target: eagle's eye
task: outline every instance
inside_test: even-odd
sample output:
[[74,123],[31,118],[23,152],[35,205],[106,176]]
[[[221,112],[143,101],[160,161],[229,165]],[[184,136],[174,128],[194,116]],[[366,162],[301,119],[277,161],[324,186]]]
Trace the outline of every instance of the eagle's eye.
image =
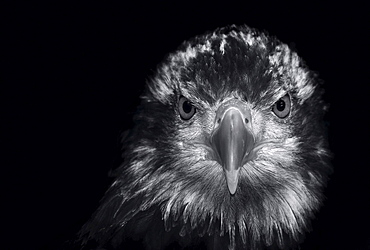
[[291,106],[291,101],[289,96],[288,94],[281,98],[273,105],[272,110],[276,116],[277,116],[280,118],[284,118],[288,116],[290,112]]
[[187,120],[191,118],[192,118],[195,113],[196,109],[195,108],[188,99],[183,96],[181,96],[179,100],[178,107],[180,115],[182,119]]

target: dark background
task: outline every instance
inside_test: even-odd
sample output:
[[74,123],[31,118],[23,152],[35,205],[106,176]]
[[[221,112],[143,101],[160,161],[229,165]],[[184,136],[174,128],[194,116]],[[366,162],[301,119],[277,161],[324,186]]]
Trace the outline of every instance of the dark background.
[[308,234],[302,249],[370,249],[368,149],[369,86],[368,67],[369,28],[364,6],[351,2],[343,4],[337,2],[325,3],[290,3],[283,1],[274,4],[266,2],[258,4],[245,1],[238,3],[227,1],[220,3],[210,2],[204,3],[169,1],[137,2],[133,5],[121,3],[16,3],[3,9],[8,15],[5,20],[1,40],[7,43],[1,48],[4,65],[1,70],[1,141],[7,147],[1,151],[3,188],[2,203],[2,229],[6,231],[2,241],[13,249],[56,249],[65,241],[72,238],[97,207],[100,199],[112,181],[107,175],[110,169],[116,167],[119,153],[119,133],[133,126],[131,120],[146,80],[166,54],[176,49],[182,41],[216,28],[231,24],[244,24],[263,30],[296,48],[298,53],[325,82],[325,99],[332,104],[329,115],[331,148],[335,156],[333,163],[335,169],[325,193],[327,199],[313,224],[313,231]]

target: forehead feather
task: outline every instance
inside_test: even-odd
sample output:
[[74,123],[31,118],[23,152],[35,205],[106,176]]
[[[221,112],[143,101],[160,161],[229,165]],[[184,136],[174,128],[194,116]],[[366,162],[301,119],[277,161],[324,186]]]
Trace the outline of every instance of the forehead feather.
[[295,92],[301,103],[311,96],[315,88],[314,83],[310,79],[308,69],[303,66],[301,60],[296,53],[291,51],[288,46],[271,37],[244,26],[240,27],[230,26],[230,27],[218,29],[212,33],[208,33],[183,43],[177,51],[169,55],[165,61],[158,69],[156,75],[149,84],[149,89],[155,98],[163,103],[168,103],[173,92],[180,92],[184,87],[190,89],[195,93],[203,93],[204,98],[221,98],[220,93],[226,94],[238,90],[242,92],[251,99],[259,97],[265,92],[266,96],[271,89],[273,93],[283,85],[285,90]]

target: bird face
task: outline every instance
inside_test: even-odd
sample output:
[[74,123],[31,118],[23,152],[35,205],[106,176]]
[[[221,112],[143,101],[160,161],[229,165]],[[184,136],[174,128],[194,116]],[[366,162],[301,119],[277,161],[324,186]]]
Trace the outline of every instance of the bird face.
[[[308,227],[310,219],[318,208],[322,198],[321,192],[330,169],[328,163],[329,155],[322,119],[326,107],[321,99],[322,91],[314,74],[306,68],[302,60],[285,45],[276,40],[249,28],[232,26],[196,38],[183,44],[178,51],[170,55],[158,69],[156,74],[148,83],[135,119],[137,125],[125,140],[124,163],[116,172],[117,176],[90,225],[84,227],[91,237],[98,238],[103,229],[109,228],[110,232],[124,231],[127,223],[143,220],[143,213],[155,207],[160,213],[162,226],[167,233],[174,232],[181,239],[199,237],[228,237],[228,248],[267,246],[275,244],[282,248],[291,242],[296,242]],[[148,227],[142,226],[134,232],[144,232],[149,238]]]

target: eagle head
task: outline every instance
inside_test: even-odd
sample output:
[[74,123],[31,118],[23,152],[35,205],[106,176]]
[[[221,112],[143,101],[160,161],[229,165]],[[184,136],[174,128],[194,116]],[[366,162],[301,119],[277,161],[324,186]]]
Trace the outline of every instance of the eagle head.
[[143,237],[149,248],[162,249],[173,241],[177,241],[183,247],[203,240],[210,249],[234,249],[294,246],[309,227],[309,223],[322,201],[322,191],[330,171],[328,146],[323,116],[327,108],[322,99],[323,92],[317,77],[289,47],[276,39],[246,26],[230,26],[202,35],[182,44],[178,50],[167,57],[147,84],[142,101],[134,118],[136,126],[123,139],[123,163],[115,172],[115,179],[93,217],[83,228],[81,232],[85,242],[93,239],[101,246],[110,245],[119,246],[126,237],[138,238]]

